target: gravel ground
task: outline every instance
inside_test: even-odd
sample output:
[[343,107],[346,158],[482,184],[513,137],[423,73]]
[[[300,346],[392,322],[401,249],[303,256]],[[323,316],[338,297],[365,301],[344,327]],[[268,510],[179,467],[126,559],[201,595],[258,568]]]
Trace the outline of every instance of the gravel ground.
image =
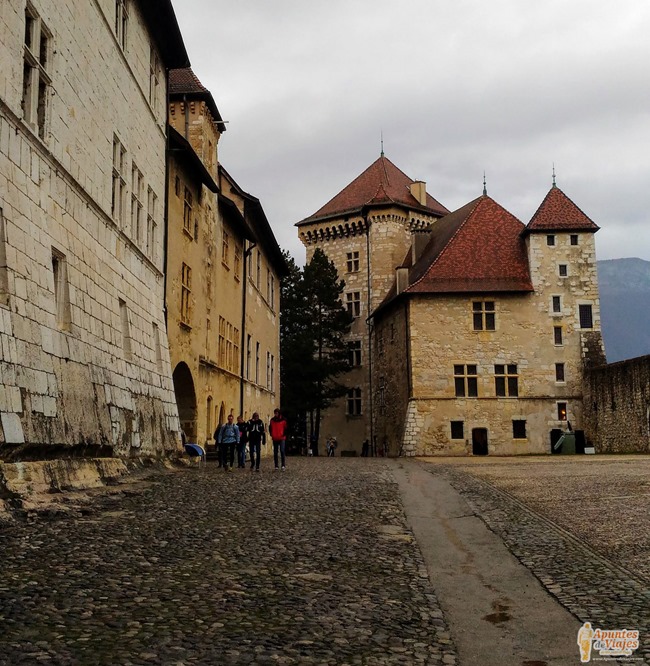
[[603,629],[639,629],[642,646],[634,655],[638,663],[650,663],[650,597],[649,580],[650,515],[648,497],[650,490],[650,456],[559,458],[455,459],[426,460],[432,473],[445,475],[492,531],[502,538],[509,550],[538,578],[542,585],[582,622],[589,621]]
[[147,485],[98,496],[87,504],[60,516],[40,517],[0,531],[0,664],[229,664],[456,664],[455,651],[417,546],[408,527],[387,460],[289,459],[287,472],[236,470],[226,474],[211,462],[200,469],[189,469],[160,476]]

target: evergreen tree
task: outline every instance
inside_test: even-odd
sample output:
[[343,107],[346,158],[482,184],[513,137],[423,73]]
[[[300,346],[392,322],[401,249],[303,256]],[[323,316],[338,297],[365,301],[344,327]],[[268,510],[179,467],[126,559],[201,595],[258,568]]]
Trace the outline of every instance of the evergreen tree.
[[281,380],[283,403],[288,411],[303,419],[309,414],[311,422],[311,431],[318,440],[321,411],[329,407],[333,401],[345,394],[346,388],[337,381],[338,377],[350,370],[347,347],[344,339],[350,329],[352,318],[341,302],[344,284],[339,278],[335,267],[322,250],[318,248],[302,272],[291,257],[285,256],[291,272],[283,282],[281,296]]

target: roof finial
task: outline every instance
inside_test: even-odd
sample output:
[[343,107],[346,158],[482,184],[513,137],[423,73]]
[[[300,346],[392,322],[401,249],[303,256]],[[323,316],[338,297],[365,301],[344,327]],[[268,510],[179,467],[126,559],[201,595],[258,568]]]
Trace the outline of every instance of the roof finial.
[[383,157],[384,157],[384,153],[383,136],[383,130],[380,131],[381,137],[381,151],[380,156]]
[[486,173],[484,170],[483,179],[483,196],[487,196],[486,177]]
[[553,161],[552,174],[552,187],[555,188],[556,186],[556,179],[555,166]]

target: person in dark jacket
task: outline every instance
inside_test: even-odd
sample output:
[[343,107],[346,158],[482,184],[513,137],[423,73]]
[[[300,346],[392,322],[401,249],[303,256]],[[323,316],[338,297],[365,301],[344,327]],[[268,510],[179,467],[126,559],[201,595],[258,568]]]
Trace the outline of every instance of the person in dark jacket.
[[246,444],[248,440],[247,429],[247,424],[240,414],[237,418],[237,425],[240,435],[237,447],[238,468],[245,468],[246,448]]
[[258,473],[260,469],[261,453],[261,445],[266,443],[266,435],[264,422],[259,417],[258,412],[255,412],[247,424],[247,430],[249,449],[251,462],[250,467],[252,472],[254,468]]
[[286,419],[282,415],[280,411],[277,407],[274,411],[274,417],[270,420],[269,427],[269,433],[273,442],[274,458],[275,470],[279,469],[278,464],[278,451],[280,451],[281,457],[282,472],[286,469],[285,455],[286,445],[287,423]]

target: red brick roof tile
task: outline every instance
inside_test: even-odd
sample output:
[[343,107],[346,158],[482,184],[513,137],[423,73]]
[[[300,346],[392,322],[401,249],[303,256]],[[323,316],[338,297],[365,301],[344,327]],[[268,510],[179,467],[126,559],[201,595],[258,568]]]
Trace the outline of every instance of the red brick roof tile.
[[408,293],[486,292],[528,292],[533,290],[530,275],[525,241],[522,237],[523,223],[489,197],[484,195],[438,221],[433,226],[432,237],[420,258],[410,271]]
[[559,188],[553,185],[526,228],[526,233],[535,232],[558,231],[580,231],[595,232],[600,228],[568,198]]
[[388,159],[383,154],[361,174],[327,203],[312,215],[299,222],[298,225],[309,223],[318,219],[332,217],[339,214],[359,212],[365,205],[379,205],[392,203],[436,215],[446,215],[449,211],[431,196],[427,192],[426,199],[426,205],[422,206],[411,193],[410,186],[414,181],[407,176]]
[[190,99],[199,99],[205,101],[220,132],[224,132],[226,129],[225,125],[211,93],[200,81],[191,68],[173,69],[169,71],[169,97],[173,99],[186,96]]

